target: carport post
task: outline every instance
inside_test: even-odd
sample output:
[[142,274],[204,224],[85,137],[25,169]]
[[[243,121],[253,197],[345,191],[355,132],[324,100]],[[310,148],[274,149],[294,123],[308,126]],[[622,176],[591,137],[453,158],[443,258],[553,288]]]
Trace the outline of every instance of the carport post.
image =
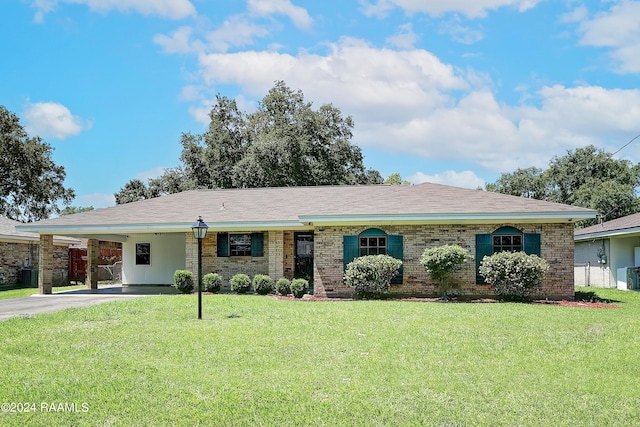
[[52,294],[53,270],[53,253],[54,249],[53,242],[53,235],[40,235],[40,241],[38,269],[38,286],[40,294]]
[[88,289],[98,289],[98,271],[99,247],[99,243],[97,239],[88,239],[87,246],[87,266],[86,285]]

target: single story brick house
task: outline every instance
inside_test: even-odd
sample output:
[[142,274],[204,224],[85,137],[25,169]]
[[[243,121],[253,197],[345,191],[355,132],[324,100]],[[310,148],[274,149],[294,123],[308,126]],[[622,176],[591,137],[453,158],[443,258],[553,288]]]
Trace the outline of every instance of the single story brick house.
[[635,267],[640,267],[640,213],[637,213],[574,231],[575,247],[575,271],[574,275],[576,285],[611,288],[640,290],[640,285]]
[[[42,293],[49,293],[51,277],[48,269],[53,233],[89,238],[89,271],[95,263],[96,242],[101,239],[123,243],[122,278],[124,285],[171,284],[174,270],[187,268],[197,274],[197,242],[190,227],[200,215],[210,228],[203,242],[203,273],[219,272],[226,282],[234,273],[267,274],[273,278],[301,276],[311,279],[315,295],[330,297],[351,295],[352,291],[343,284],[344,267],[359,255],[385,253],[403,260],[402,276],[395,281],[392,292],[411,294],[435,294],[435,286],[418,261],[424,249],[447,244],[456,244],[468,249],[475,258],[459,275],[463,293],[469,295],[489,295],[494,292],[478,273],[478,265],[483,256],[501,250],[522,250],[540,255],[550,263],[550,270],[543,287],[543,296],[559,299],[574,296],[573,237],[574,222],[597,216],[594,210],[488,192],[426,183],[417,185],[328,186],[209,190],[193,190],[157,198],[36,222],[18,228],[41,234],[40,288]],[[97,287],[97,281],[89,276],[89,286]]]
[[[20,283],[29,284],[32,280],[35,282],[39,264],[39,252],[40,236],[36,233],[18,231],[16,227],[24,224],[20,222],[6,218],[0,216],[0,281],[11,285]],[[53,247],[53,266],[52,279],[56,284],[65,282],[67,277],[69,254],[69,247],[80,244],[80,239],[59,236],[54,236],[52,241]]]

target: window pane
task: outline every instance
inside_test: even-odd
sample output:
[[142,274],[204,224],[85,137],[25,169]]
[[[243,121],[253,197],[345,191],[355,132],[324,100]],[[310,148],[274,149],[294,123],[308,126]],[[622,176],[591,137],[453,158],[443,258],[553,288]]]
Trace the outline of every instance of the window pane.
[[377,238],[373,237],[370,237],[368,240],[368,246],[373,247],[377,246]]
[[367,243],[367,238],[365,237],[361,238],[360,239],[360,246],[362,247],[364,247],[368,246]]
[[502,236],[501,243],[504,246],[510,246],[511,244],[511,236]]
[[367,254],[367,249],[365,248],[360,248],[359,252],[359,256],[366,256]]
[[501,242],[500,236],[493,236],[493,245],[496,246],[500,246]]
[[385,237],[381,237],[379,238],[378,239],[378,246],[382,248],[386,248],[386,239]]
[[513,236],[513,243],[514,247],[521,247],[522,245],[522,236],[516,235],[517,236]]

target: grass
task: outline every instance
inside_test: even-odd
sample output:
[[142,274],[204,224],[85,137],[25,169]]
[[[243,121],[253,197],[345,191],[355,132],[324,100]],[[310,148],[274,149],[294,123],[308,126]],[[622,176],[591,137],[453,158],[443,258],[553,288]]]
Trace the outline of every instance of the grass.
[[[39,292],[39,288],[20,288],[18,289],[13,289],[0,291],[0,299],[17,298],[26,297],[35,294]],[[82,289],[86,288],[86,285],[72,285],[74,286],[53,287],[53,292],[58,292],[78,289]]]
[[[510,303],[432,303],[388,301],[302,302],[247,295],[204,295],[204,321],[196,320],[196,296],[182,295],[142,298],[0,322],[0,402],[36,402],[35,413],[0,413],[0,425],[93,426],[234,425],[315,426],[429,425],[438,426],[578,426],[591,425],[624,426],[640,424],[640,293],[598,289],[600,299],[617,301],[620,308],[596,309]],[[41,412],[41,404],[74,403],[78,412]]]

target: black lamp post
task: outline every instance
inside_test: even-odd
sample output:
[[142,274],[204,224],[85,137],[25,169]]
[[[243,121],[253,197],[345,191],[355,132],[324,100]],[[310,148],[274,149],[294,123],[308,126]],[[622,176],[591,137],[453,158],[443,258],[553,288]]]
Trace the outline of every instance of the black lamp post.
[[208,227],[206,223],[203,221],[201,216],[199,216],[197,221],[191,227],[193,232],[194,238],[198,239],[198,276],[197,280],[198,292],[198,319],[202,319],[202,289],[201,285],[202,271],[202,240],[206,235]]

